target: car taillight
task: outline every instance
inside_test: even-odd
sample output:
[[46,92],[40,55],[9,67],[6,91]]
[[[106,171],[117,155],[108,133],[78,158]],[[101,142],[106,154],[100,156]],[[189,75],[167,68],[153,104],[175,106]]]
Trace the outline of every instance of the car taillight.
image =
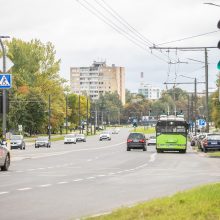
[[132,139],[128,139],[127,142],[128,143],[132,142],[133,140]]
[[142,140],[138,140],[140,141],[138,142],[145,143],[145,139],[140,139]]

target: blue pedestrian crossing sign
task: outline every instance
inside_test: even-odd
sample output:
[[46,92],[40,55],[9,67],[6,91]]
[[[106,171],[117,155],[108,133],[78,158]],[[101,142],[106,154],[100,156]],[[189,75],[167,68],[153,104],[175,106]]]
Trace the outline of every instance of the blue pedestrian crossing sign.
[[198,120],[199,122],[199,126],[204,127],[206,126],[206,122],[205,119],[200,119]]
[[8,89],[12,87],[12,78],[11,74],[0,74],[0,89]]

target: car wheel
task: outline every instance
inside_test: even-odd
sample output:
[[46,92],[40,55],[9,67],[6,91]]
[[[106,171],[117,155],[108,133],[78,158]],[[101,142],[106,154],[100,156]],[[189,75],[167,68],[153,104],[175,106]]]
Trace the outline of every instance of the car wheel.
[[143,151],[146,151],[147,150],[146,147],[143,147]]
[[162,153],[162,150],[161,149],[157,149],[157,153]]
[[127,147],[127,151],[130,151],[130,149],[131,148]]
[[10,156],[7,154],[4,165],[1,167],[1,170],[4,171],[8,171],[10,164]]
[[204,153],[207,153],[208,151],[208,149],[204,148]]
[[102,141],[102,139],[99,140]]
[[186,149],[182,150],[179,152],[183,153],[186,153]]

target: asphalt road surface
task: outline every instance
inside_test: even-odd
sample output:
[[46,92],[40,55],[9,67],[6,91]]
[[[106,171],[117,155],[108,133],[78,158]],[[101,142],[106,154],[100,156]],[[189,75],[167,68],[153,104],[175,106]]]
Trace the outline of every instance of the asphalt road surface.
[[128,135],[128,129],[121,129],[120,133],[112,135],[112,141],[99,141],[98,136],[88,137],[86,143],[81,143],[64,145],[63,141],[52,142],[52,148],[43,148],[35,149],[33,145],[28,145],[24,151],[18,150],[12,150],[12,162],[9,172],[0,172],[0,219],[5,220],[12,220],[16,219],[29,220],[49,220],[62,220],[75,219],[86,216],[110,211],[121,206],[129,206],[138,202],[148,200],[152,198],[169,195],[181,190],[208,183],[220,181],[220,160],[216,158],[206,158],[203,153],[198,153],[194,152],[189,148],[186,154],[172,153],[167,153],[157,154],[154,146],[149,146],[146,152],[139,150],[126,151],[126,139]]

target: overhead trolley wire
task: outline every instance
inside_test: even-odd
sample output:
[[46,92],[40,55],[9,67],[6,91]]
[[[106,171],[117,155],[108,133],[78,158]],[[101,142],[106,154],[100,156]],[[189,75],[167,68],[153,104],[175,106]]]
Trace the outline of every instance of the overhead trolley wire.
[[[88,1],[84,0],[84,3],[82,3],[83,0],[82,1],[78,0],[76,0],[79,4],[95,16],[101,20],[106,24],[112,28],[120,34],[127,38],[127,39],[140,48],[144,50],[154,56],[163,61],[167,63],[167,60],[163,59],[163,58],[156,55],[151,52],[145,47],[143,45],[144,43],[139,40],[138,40],[135,38],[129,33],[121,28],[104,15],[90,3]],[[87,5],[84,4],[86,3]]]

